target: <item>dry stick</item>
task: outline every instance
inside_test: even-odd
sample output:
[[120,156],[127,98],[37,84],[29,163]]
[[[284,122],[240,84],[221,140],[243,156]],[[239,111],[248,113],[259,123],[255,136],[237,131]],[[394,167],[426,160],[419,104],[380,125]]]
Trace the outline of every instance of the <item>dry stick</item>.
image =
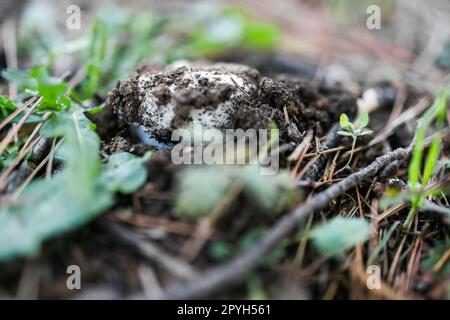
[[49,152],[50,157],[48,162],[47,165],[46,170],[45,179],[48,180],[50,179],[52,175],[53,165],[53,160],[55,151],[56,143],[56,138],[54,138],[51,145],[50,154]]
[[309,129],[307,133],[303,139],[294,150],[288,157],[288,161],[296,161],[300,159],[302,155],[306,152],[307,147],[312,140],[314,133],[313,129]]
[[22,148],[22,149],[18,156],[14,159],[13,163],[1,172],[0,177],[0,192],[4,190],[7,187],[8,183],[8,178],[10,174],[13,170],[23,159],[27,154],[35,145],[38,142],[39,138],[37,138],[37,139],[30,143],[26,148]]
[[[40,128],[42,127],[43,123],[41,122],[36,126],[31,134],[25,143],[22,147],[18,155],[12,164],[3,171],[0,176],[0,191],[3,191],[6,186],[8,182],[8,178],[11,173],[22,160],[35,145],[39,142],[40,138],[36,139],[33,142],[32,140],[37,134]],[[48,111],[42,118],[47,119],[50,114]]]
[[396,269],[397,266],[400,259],[401,252],[405,243],[407,236],[408,235],[404,235],[398,248],[396,252],[388,274],[388,282],[391,283],[393,282],[394,276]]
[[450,259],[450,247],[442,256],[438,261],[433,267],[433,271],[436,272],[438,272],[445,264],[448,259]]
[[167,253],[158,246],[149,241],[148,241],[123,227],[109,221],[105,221],[100,225],[108,232],[114,235],[114,238],[125,243],[132,248],[143,257],[148,260],[154,262],[174,276],[180,279],[186,280],[195,279],[196,277],[196,271],[189,265]]
[[296,163],[292,171],[291,172],[291,177],[295,179],[295,177],[307,151],[310,147],[314,132],[310,130],[300,144],[288,158],[288,161],[296,161]]
[[[23,149],[27,146],[34,137],[39,131],[42,126],[43,126],[44,122],[40,122],[34,129],[29,137],[22,148]],[[43,115],[42,119],[46,121],[51,114],[51,112],[47,112]]]
[[417,262],[420,261],[420,256],[423,239],[421,235],[416,241],[407,266],[406,280],[405,287],[405,292],[408,292],[412,285],[413,284]]
[[[120,210],[117,213],[108,218],[114,221],[122,222],[132,226],[141,228],[150,229],[157,229],[167,233],[171,233],[180,235],[184,236],[195,237],[199,237],[204,236],[194,233],[198,225],[189,224],[187,223],[169,220],[165,218],[157,217],[150,215],[139,213],[133,213],[130,218],[121,217]],[[217,232],[210,235],[209,239],[213,239],[217,237]]]
[[2,154],[7,147],[17,134],[17,133],[34,110],[39,104],[42,99],[43,98],[39,98],[33,105],[25,114],[18,123],[17,125],[10,129],[6,136],[0,143],[0,155]]
[[188,261],[193,261],[197,256],[200,252],[204,246],[208,238],[210,238],[214,232],[214,227],[217,223],[220,218],[226,213],[230,206],[236,198],[242,191],[243,187],[240,183],[235,183],[227,192],[223,198],[215,208],[213,209],[208,218],[203,219],[199,224],[195,233],[201,235],[201,237],[192,237],[183,247],[181,251],[182,253],[183,260]]
[[374,145],[384,140],[390,136],[394,131],[397,127],[406,122],[414,119],[421,113],[429,106],[431,102],[428,97],[423,97],[425,98],[420,99],[416,105],[408,109],[402,113],[392,121],[387,124],[386,127],[371,140],[368,145],[369,147]]
[[[395,161],[386,166],[382,171],[379,176],[379,179],[383,180],[386,179],[391,176],[396,172],[398,171],[400,167],[404,165],[408,160],[410,153],[411,155],[413,145],[415,144],[415,136],[413,140],[413,141],[409,146],[408,156],[403,159]],[[450,135],[450,128],[448,127],[447,127],[436,133],[428,137],[424,140],[424,147],[428,147],[431,143],[433,140],[435,136],[439,134],[442,140],[446,136]]]
[[28,100],[23,104],[19,107],[6,118],[1,122],[0,126],[0,130],[2,129],[11,121],[23,110],[29,105],[36,100],[36,95]]
[[[332,153],[346,149],[346,147],[342,146],[338,146],[340,147],[336,147],[328,149],[324,151],[320,151],[319,153],[325,155],[326,154]],[[314,153],[306,153],[304,157],[306,158],[310,158],[316,156],[318,153],[316,152],[312,152]],[[356,148],[355,151],[355,152],[359,151],[360,148]]]
[[261,241],[229,262],[209,270],[204,273],[194,281],[189,283],[176,284],[169,287],[158,299],[187,299],[208,296],[212,294],[224,286],[239,282],[247,272],[258,265],[259,261],[284,237],[290,233],[297,225],[300,220],[308,216],[318,210],[326,208],[330,201],[346,192],[368,178],[373,176],[388,164],[396,160],[404,158],[407,154],[407,149],[400,148],[377,158],[368,166],[349,176],[309,199],[290,213],[279,220],[266,234]]
[[48,162],[53,158],[55,150],[58,149],[64,140],[64,138],[63,138],[54,145],[53,152],[49,152],[45,158],[41,160],[41,161],[36,167],[33,171],[16,191],[14,192],[13,197],[16,196],[16,200],[20,194],[32,180],[35,176],[43,167]]
[[[327,159],[328,159],[326,155],[320,154],[313,164],[309,167],[308,171],[305,176],[306,180],[310,180],[315,181],[318,177],[321,170],[326,163]],[[320,151],[321,153],[336,146],[340,136],[336,133],[340,130],[340,126],[336,123],[329,131],[326,136],[325,141],[321,144]]]

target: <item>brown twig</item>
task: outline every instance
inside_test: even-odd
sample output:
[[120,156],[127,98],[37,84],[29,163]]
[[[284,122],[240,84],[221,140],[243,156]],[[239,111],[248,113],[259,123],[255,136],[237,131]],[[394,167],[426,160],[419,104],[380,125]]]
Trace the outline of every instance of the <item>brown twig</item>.
[[7,125],[21,112],[29,105],[34,102],[37,97],[35,96],[33,97],[32,97],[19,107],[6,118],[0,123],[0,130],[1,130]]
[[196,272],[191,266],[176,258],[170,255],[157,246],[139,236],[123,227],[111,221],[103,221],[102,226],[106,231],[114,235],[114,238],[122,242],[131,247],[144,258],[155,263],[176,277],[183,280],[189,280],[196,279]]
[[[319,156],[309,168],[305,176],[305,179],[315,181],[318,177],[322,168],[324,167],[328,159],[326,155],[320,154]],[[320,152],[323,152],[336,146],[340,136],[336,133],[340,130],[340,126],[336,123],[328,132],[325,139],[320,148]]]

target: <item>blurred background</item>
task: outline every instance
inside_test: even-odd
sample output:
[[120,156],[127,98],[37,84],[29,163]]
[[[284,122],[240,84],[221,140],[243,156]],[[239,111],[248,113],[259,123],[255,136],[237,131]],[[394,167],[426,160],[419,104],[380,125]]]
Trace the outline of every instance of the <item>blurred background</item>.
[[[25,68],[31,65],[46,63],[50,55],[56,74],[75,72],[80,61],[92,59],[95,49],[92,44],[104,43],[99,50],[102,66],[109,71],[103,76],[106,88],[137,65],[147,62],[169,62],[179,59],[207,58],[217,60],[234,60],[258,67],[268,74],[274,64],[278,71],[301,74],[314,79],[341,83],[349,89],[354,89],[354,83],[369,84],[382,81],[401,81],[433,91],[447,82],[450,65],[450,2],[446,0],[421,1],[417,0],[386,1],[382,0],[359,1],[323,0],[319,1],[295,0],[170,1],[82,1],[22,0],[18,1],[0,0],[1,42],[0,66],[11,68]],[[79,25],[74,24],[74,15],[79,7]],[[379,17],[379,25],[371,25]]]

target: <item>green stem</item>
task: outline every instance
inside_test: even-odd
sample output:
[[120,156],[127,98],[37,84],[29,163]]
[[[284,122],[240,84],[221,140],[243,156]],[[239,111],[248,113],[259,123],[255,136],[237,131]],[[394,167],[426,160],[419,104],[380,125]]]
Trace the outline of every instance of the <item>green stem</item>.
[[343,170],[348,166],[349,166],[352,160],[352,158],[356,144],[357,138],[357,136],[353,136],[352,148],[351,149],[349,159],[345,165],[340,169],[333,174],[334,175],[335,175]]
[[403,229],[408,230],[409,230],[414,219],[418,211],[419,206],[421,198],[420,196],[416,196],[412,201],[411,206],[412,204],[412,206],[408,214],[407,218],[403,224]]
[[357,136],[354,136],[353,139],[351,151],[348,162],[347,163],[345,166],[345,167],[349,166],[352,160],[353,155],[356,144],[357,138]]

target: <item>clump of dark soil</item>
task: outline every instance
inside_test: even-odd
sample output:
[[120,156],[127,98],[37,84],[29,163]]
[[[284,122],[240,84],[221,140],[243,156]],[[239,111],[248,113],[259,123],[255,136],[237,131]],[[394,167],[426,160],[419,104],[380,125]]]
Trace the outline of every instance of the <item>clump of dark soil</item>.
[[107,101],[108,107],[114,111],[120,121],[135,126],[141,126],[152,136],[160,141],[169,141],[172,133],[175,129],[198,125],[208,128],[223,129],[256,129],[267,128],[270,123],[275,123],[280,130],[282,140],[299,142],[300,132],[313,127],[318,135],[323,135],[342,112],[352,112],[356,105],[354,97],[339,90],[322,91],[299,77],[282,77],[275,79],[262,76],[257,70],[243,65],[218,63],[210,64],[204,63],[199,64],[172,65],[165,67],[145,66],[132,73],[129,78],[118,82],[116,88],[109,93]]

